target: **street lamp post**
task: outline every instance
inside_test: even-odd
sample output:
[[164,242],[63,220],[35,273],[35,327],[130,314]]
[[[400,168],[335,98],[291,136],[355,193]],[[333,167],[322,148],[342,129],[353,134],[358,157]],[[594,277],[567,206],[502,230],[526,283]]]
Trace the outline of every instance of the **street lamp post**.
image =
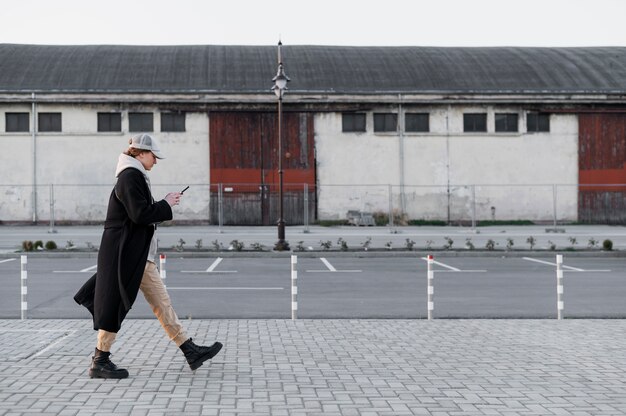
[[287,84],[290,80],[285,74],[282,61],[281,50],[282,43],[279,40],[278,47],[278,68],[276,76],[272,80],[274,83],[272,90],[278,98],[278,163],[279,185],[279,206],[278,233],[278,240],[273,248],[278,251],[283,251],[290,250],[289,244],[285,239],[285,225],[283,207],[283,170],[282,163],[283,159],[282,136],[282,100],[285,90],[287,90]]

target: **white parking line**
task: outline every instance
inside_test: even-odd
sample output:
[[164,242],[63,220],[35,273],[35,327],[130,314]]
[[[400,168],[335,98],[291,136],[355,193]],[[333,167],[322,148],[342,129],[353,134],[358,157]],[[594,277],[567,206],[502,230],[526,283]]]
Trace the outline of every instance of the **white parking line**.
[[174,287],[168,286],[167,289],[170,290],[284,290],[284,287]]
[[[434,272],[441,273],[461,272],[466,273],[484,273],[487,271],[485,270],[462,270],[452,266],[436,261],[433,260],[433,263],[438,265],[442,267],[448,268],[450,270],[434,270]],[[424,257],[420,258],[423,260],[428,261],[428,259]]]
[[[599,270],[593,270],[576,268],[571,266],[563,265],[562,266],[563,269],[569,269],[564,271],[585,272],[611,272],[611,270],[605,270],[607,269]],[[556,263],[554,263],[547,261],[532,258],[528,257],[523,257],[524,260],[530,261],[542,264],[544,264],[556,267]]]
[[237,271],[217,271],[215,270],[218,265],[222,262],[223,258],[219,257],[205,270],[199,271],[188,270],[184,270],[180,272],[183,273],[190,273],[203,274],[207,273],[214,274],[237,273]]
[[94,271],[97,267],[97,265],[96,265],[80,270],[80,272],[87,272]]
[[321,261],[325,264],[328,269],[329,270],[306,270],[306,272],[313,273],[359,273],[363,271],[361,270],[338,270],[325,258],[320,258]]
[[9,261],[14,261],[17,259],[13,258],[9,258],[11,259],[0,260],[0,263],[11,262]]

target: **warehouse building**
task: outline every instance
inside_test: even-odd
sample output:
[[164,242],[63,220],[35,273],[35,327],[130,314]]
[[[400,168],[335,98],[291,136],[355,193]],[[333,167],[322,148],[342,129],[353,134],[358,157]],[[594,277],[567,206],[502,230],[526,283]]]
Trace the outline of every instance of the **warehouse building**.
[[[289,224],[346,218],[348,211],[393,213],[397,219],[463,222],[479,219],[624,223],[626,212],[626,170],[626,48],[526,48],[504,47],[476,48],[401,47],[282,46],[285,71],[291,80],[283,100],[283,149],[285,218]],[[154,197],[191,185],[177,213],[177,221],[234,224],[274,224],[278,216],[278,124],[276,96],[270,90],[277,67],[277,46],[57,46],[0,44],[0,222],[102,222],[118,154],[124,149],[131,134],[148,131],[158,137],[167,156],[151,173]]]

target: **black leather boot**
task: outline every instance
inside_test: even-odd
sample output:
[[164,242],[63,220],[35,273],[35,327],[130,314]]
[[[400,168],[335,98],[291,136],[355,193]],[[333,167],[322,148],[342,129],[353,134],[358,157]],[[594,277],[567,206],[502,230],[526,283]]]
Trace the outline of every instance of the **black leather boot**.
[[120,379],[127,378],[129,375],[128,370],[119,368],[110,360],[110,352],[105,352],[96,348],[94,356],[92,358],[92,363],[89,371],[89,375],[91,378]]
[[187,361],[192,371],[195,370],[201,366],[205,361],[214,357],[222,348],[222,343],[216,342],[209,347],[196,345],[190,337],[188,340],[179,347],[184,354]]

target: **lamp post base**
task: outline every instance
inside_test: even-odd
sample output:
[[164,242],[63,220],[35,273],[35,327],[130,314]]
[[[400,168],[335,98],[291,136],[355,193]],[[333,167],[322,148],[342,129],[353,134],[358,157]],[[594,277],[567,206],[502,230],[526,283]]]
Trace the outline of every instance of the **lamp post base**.
[[281,219],[278,222],[278,241],[275,243],[274,250],[279,251],[289,251],[290,249],[288,242],[285,239],[285,221]]

